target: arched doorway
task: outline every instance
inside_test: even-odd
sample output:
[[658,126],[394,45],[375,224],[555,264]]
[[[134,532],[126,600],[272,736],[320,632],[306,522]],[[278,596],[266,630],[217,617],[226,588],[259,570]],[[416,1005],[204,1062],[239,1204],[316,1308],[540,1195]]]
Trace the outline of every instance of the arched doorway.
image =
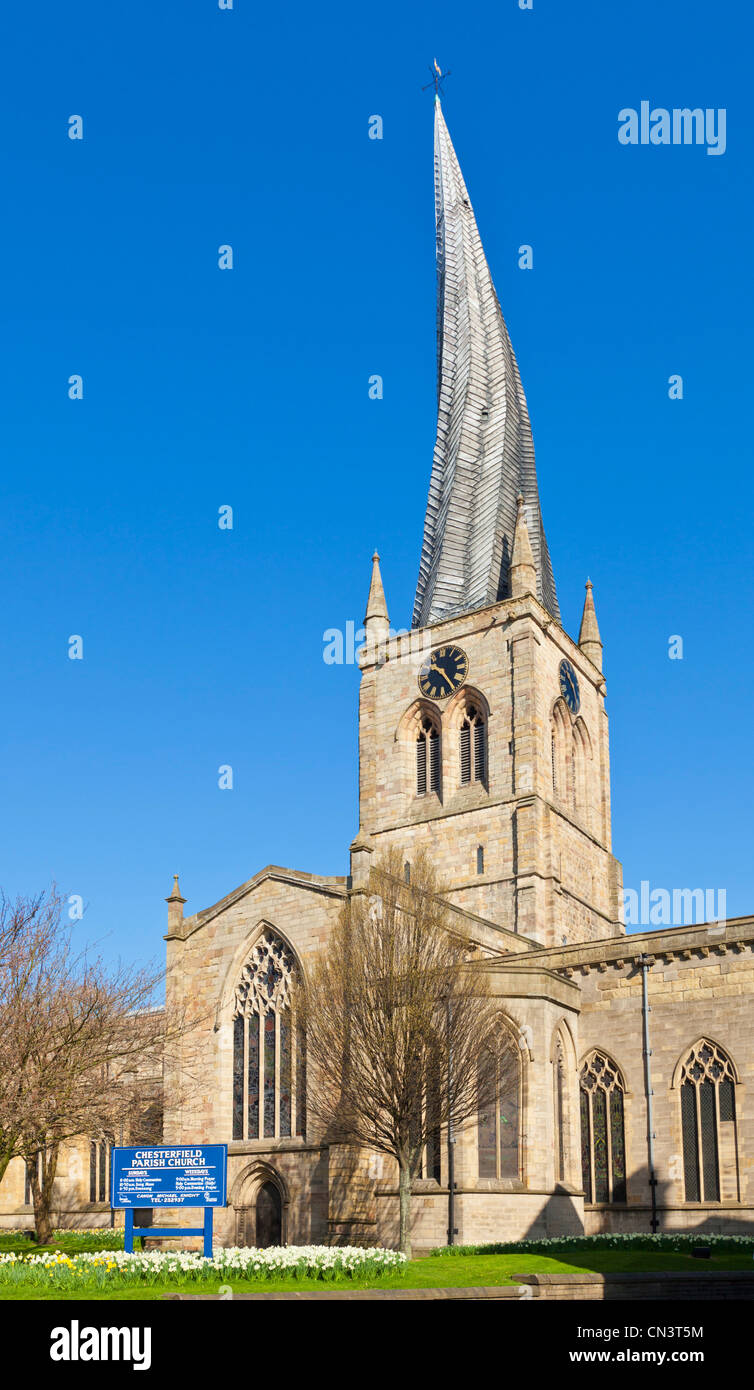
[[236,1244],[241,1247],[268,1247],[274,1245],[285,1245],[288,1241],[288,1211],[290,1195],[284,1176],[264,1161],[254,1160],[241,1172],[232,1187],[231,1200],[236,1219]]
[[280,1191],[275,1183],[268,1181],[260,1187],[256,1202],[256,1247],[263,1248],[280,1245],[282,1240],[282,1205]]

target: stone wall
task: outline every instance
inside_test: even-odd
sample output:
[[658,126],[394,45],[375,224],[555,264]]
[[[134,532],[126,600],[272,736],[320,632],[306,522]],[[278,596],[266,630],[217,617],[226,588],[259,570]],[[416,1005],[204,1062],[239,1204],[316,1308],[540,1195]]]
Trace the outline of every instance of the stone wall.
[[[609,750],[602,675],[532,597],[527,596],[449,620],[412,636],[408,656],[395,643],[380,647],[364,662],[360,702],[360,839],[368,841],[374,853],[390,845],[400,846],[408,859],[426,848],[454,902],[502,927],[546,944],[611,937],[620,932],[620,867],[610,853]],[[578,721],[589,749],[579,798],[571,785],[554,788],[552,751],[553,711],[560,695],[558,666],[565,656],[576,667],[582,695]],[[418,670],[430,649],[453,643],[464,648],[470,665],[464,690],[445,700],[424,701],[417,684]],[[461,785],[458,761],[458,730],[466,696],[487,714],[489,772],[485,783]],[[424,709],[433,709],[442,726],[442,789],[416,795],[415,752],[417,721]],[[484,849],[484,872],[477,873],[477,847]],[[577,721],[566,713],[568,738]]]
[[[595,1047],[606,1052],[620,1068],[626,1088],[625,1109],[627,1206],[595,1206],[586,1208],[586,1232],[648,1229],[651,1206],[648,1180],[647,1113],[642,1027],[642,973],[636,958],[646,952],[652,962],[648,975],[649,1015],[658,1209],[661,1228],[740,1232],[750,1230],[754,1209],[754,1104],[747,1080],[754,1058],[754,1025],[750,998],[754,985],[754,921],[743,920],[639,933],[611,942],[534,954],[536,958],[580,985],[581,1001],[579,1024],[579,1060]],[[679,1066],[691,1047],[702,1037],[720,1045],[731,1058],[738,1080],[735,1089],[737,1143],[729,1132],[720,1135],[731,1151],[720,1152],[721,1201],[686,1202],[680,1107]]]

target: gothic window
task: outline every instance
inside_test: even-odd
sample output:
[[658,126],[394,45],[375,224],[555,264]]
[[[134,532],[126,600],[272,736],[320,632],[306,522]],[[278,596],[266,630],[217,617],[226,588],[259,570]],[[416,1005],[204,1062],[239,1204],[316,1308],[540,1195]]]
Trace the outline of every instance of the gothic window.
[[459,738],[460,780],[462,785],[478,782],[487,783],[487,727],[483,715],[475,706],[469,705],[460,728]]
[[422,1106],[426,1108],[425,1119],[426,1123],[425,1132],[429,1131],[429,1136],[421,1156],[419,1171],[419,1176],[441,1183],[441,1127],[438,1120],[433,1124],[434,1117],[439,1117],[440,1109],[439,1086],[428,1083],[422,1090]]
[[110,1153],[112,1146],[112,1141],[109,1137],[98,1141],[91,1141],[90,1146],[89,1184],[90,1193],[89,1198],[91,1203],[109,1201],[109,1185]]
[[626,1174],[624,1116],[624,1086],[618,1068],[606,1054],[594,1050],[583,1064],[580,1077],[582,1175],[586,1202],[600,1203],[626,1203]]
[[578,718],[573,729],[573,810],[585,822],[589,822],[589,765],[592,755],[588,731],[583,720]]
[[441,747],[439,730],[429,716],[424,716],[421,722],[416,742],[416,790],[418,795],[425,795],[427,791],[439,793],[441,777]]
[[498,1064],[495,1097],[479,1112],[477,1133],[478,1149],[478,1169],[480,1178],[507,1179],[517,1180],[520,1176],[519,1136],[521,1103],[521,1065],[519,1051],[513,1038],[506,1029]]
[[562,1038],[558,1034],[555,1044],[555,1053],[553,1058],[554,1076],[553,1074],[556,1159],[556,1180],[561,1182],[566,1180],[566,1124],[565,1105],[566,1083],[565,1073],[566,1069],[565,1056]]
[[574,795],[573,762],[573,736],[570,716],[563,700],[559,699],[553,709],[551,729],[552,783],[554,797],[561,804],[571,809]]
[[484,847],[480,845],[477,848],[476,860],[477,874],[484,874],[485,869],[484,862]]
[[232,1131],[234,1140],[289,1137],[306,1134],[306,1065],[305,1036],[293,1013],[291,995],[297,972],[293,953],[269,927],[257,941],[243,969],[236,989],[233,1023],[233,1064]]
[[[682,1137],[686,1202],[721,1201],[721,1195],[737,1197],[737,1165],[735,1075],[730,1058],[720,1046],[702,1038],[689,1052],[681,1068],[680,1083]],[[721,1175],[730,1182],[730,1192],[721,1194]]]

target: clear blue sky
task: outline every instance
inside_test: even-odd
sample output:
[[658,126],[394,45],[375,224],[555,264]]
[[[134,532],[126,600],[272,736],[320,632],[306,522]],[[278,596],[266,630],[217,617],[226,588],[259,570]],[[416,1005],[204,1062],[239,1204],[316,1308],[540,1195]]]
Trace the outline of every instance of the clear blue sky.
[[[343,874],[356,822],[356,670],[323,664],[323,630],[362,620],[372,551],[378,545],[392,622],[409,624],[435,427],[435,304],[431,94],[420,91],[433,55],[452,70],[444,105],[520,365],[532,415],[543,509],[566,629],[577,633],[586,574],[593,579],[604,648],[612,738],[614,844],[629,886],[726,888],[730,913],[752,912],[752,514],[751,429],[752,21],[744,4],[535,0],[532,13],[507,0],[477,4],[261,5],[241,0],[227,13],[210,0],[61,5],[48,0],[7,13],[3,49],[2,596],[3,695],[0,881],[8,893],[31,892],[53,879],[89,904],[81,931],[130,956],[159,955],[172,873],[179,869],[188,912],[208,906],[268,862]],[[616,113],[640,104],[727,108],[727,150],[620,146]],[[217,270],[217,247],[233,244],[233,272]],[[534,246],[534,271],[517,269],[519,244]],[[69,115],[84,116],[84,142],[68,140]],[[84,400],[67,399],[70,374],[84,375]],[[384,400],[368,400],[369,374],[384,376]],[[69,635],[83,635],[84,661],[68,660]],[[217,789],[219,765],[233,765],[234,790]],[[684,400],[667,399],[670,374],[683,375]],[[218,507],[234,507],[234,531],[218,530]],[[669,635],[684,637],[684,660],[668,660]],[[371,114],[384,117],[384,140],[367,139]]]

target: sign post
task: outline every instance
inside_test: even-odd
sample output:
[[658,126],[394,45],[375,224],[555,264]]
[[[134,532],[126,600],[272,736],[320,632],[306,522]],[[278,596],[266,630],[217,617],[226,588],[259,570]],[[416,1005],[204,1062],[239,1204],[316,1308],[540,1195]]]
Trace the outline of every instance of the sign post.
[[153,1227],[149,1229],[165,1237],[204,1236],[204,1257],[211,1258],[213,1238],[213,1209],[226,1204],[227,1166],[227,1145],[177,1145],[173,1146],[142,1146],[114,1148],[112,1152],[111,1183],[111,1206],[123,1208],[125,1217],[125,1251],[133,1254],[134,1208],[200,1207],[204,1209],[204,1226],[195,1228]]

